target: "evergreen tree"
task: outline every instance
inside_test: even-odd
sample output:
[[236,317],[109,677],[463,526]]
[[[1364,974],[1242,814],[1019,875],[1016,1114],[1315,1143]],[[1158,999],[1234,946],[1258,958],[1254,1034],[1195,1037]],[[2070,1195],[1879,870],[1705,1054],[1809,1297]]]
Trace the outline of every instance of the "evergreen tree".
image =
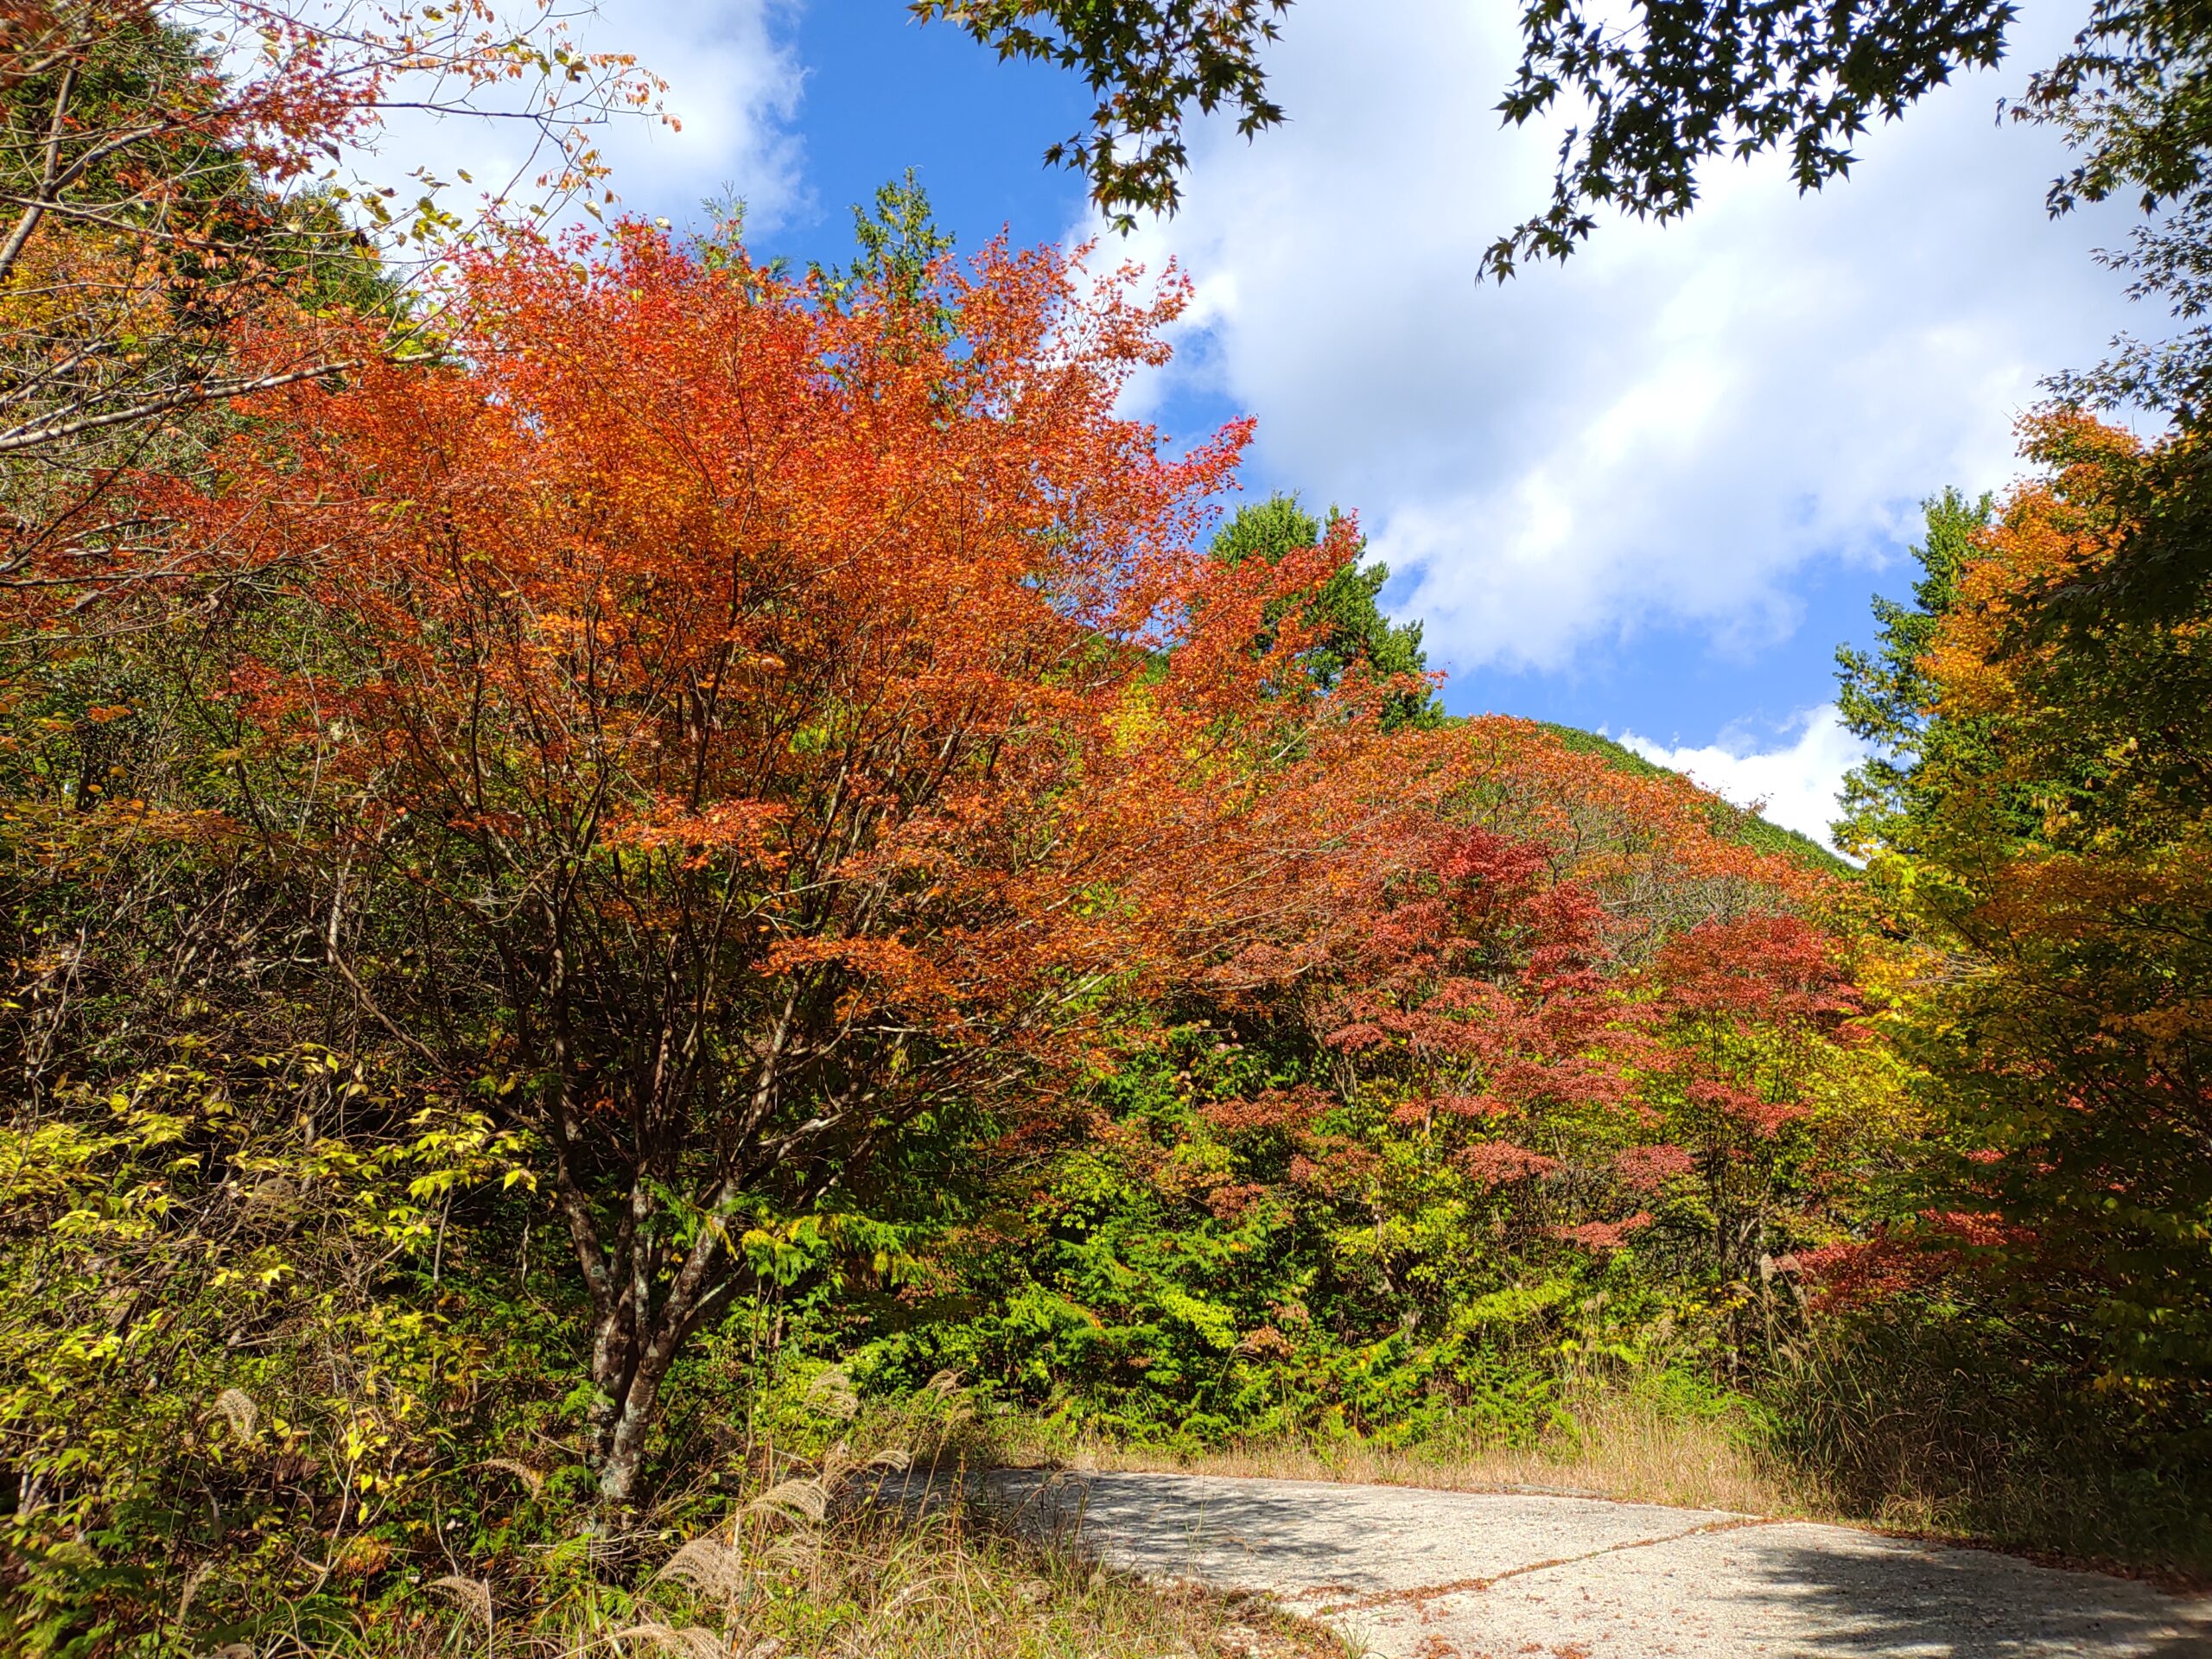
[[1986,493],[1973,500],[1954,486],[1924,502],[1924,540],[1909,550],[1923,569],[1908,601],[1873,597],[1879,642],[1871,652],[1839,646],[1839,712],[1849,730],[1874,747],[1872,756],[1846,776],[1843,795],[1844,817],[1833,826],[1838,843],[1862,855],[1878,843],[1909,852],[1916,847],[1916,824],[1924,824],[1933,808],[1932,775],[1986,741],[1973,721],[1933,712],[1936,692],[1924,660],[1943,620],[1957,603],[1959,575],[1975,555],[1974,538],[1991,524],[1993,499]]
[[[1354,557],[1305,600],[1306,623],[1325,623],[1329,631],[1312,652],[1309,664],[1318,685],[1332,689],[1353,663],[1361,663],[1378,678],[1427,672],[1421,622],[1394,623],[1379,607],[1378,594],[1389,579],[1389,567]],[[1278,494],[1241,509],[1214,537],[1211,556],[1230,566],[1257,556],[1273,565],[1294,550],[1317,545],[1344,516],[1332,505],[1325,520],[1318,519],[1300,505],[1296,494]],[[1387,730],[1404,726],[1434,727],[1444,716],[1432,692],[1395,692],[1386,702],[1382,722]],[[1271,624],[1281,614],[1279,607],[1268,616]]]

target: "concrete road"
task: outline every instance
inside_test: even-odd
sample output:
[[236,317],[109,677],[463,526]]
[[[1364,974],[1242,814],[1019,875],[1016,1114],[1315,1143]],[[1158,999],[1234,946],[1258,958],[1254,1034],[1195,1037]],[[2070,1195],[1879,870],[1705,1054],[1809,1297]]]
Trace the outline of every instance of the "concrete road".
[[1030,1532],[1069,1541],[1110,1563],[1151,1576],[1274,1592],[1286,1605],[1335,1626],[1370,1653],[1393,1659],[1733,1659],[1734,1655],[1830,1659],[2212,1659],[2212,1600],[2176,1598],[2135,1581],[2043,1567],[2001,1554],[1897,1540],[1842,1528],[1596,1499],[1152,1473],[1055,1474],[1000,1470],[981,1479],[986,1497]]

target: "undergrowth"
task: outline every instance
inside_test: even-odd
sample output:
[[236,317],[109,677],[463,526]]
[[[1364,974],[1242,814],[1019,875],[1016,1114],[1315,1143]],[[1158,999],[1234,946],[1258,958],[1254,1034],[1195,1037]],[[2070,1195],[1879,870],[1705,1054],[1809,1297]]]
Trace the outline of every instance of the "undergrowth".
[[1900,1305],[1864,1312],[1778,1383],[1769,1459],[1807,1473],[1823,1514],[1888,1529],[1979,1541],[2077,1564],[2112,1567],[2197,1584],[2212,1583],[2212,1471],[2201,1440],[2178,1440],[2133,1428],[2142,1414],[2109,1390],[2087,1395],[2006,1327]]

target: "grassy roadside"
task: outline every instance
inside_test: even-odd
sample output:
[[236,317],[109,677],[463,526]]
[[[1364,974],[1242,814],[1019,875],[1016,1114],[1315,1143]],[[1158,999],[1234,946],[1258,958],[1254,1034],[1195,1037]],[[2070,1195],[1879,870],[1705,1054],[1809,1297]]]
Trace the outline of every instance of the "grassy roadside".
[[1571,1421],[1532,1446],[1487,1444],[1474,1436],[1444,1435],[1401,1446],[1359,1438],[1252,1440],[1203,1450],[1119,1442],[1096,1436],[1066,1434],[1052,1423],[1014,1419],[995,1423],[987,1454],[995,1461],[1084,1471],[1166,1470],[1248,1477],[1408,1485],[1441,1490],[1525,1491],[1591,1497],[1803,1518],[1833,1518],[1833,1508],[1818,1488],[1760,1449],[1757,1433],[1731,1419],[1688,1415],[1627,1395],[1598,1395],[1576,1406]]
[[627,1592],[611,1590],[607,1579],[538,1599],[518,1599],[511,1588],[457,1573],[423,1586],[435,1599],[389,1611],[346,1636],[301,1644],[318,1659],[451,1659],[454,1655],[564,1659],[662,1654],[678,1659],[1348,1659],[1349,1650],[1332,1633],[1277,1611],[1268,1603],[1180,1586],[1154,1586],[1010,1535],[971,1513],[909,1516],[859,1507],[817,1520],[808,1500],[771,1493],[748,1508],[741,1522],[671,1547],[663,1541]]
[[696,1539],[671,1554],[622,1624],[601,1618],[569,1632],[574,1653],[656,1648],[692,1659],[743,1655],[751,1659],[1341,1659],[1345,1649],[1331,1636],[1255,1604],[1183,1586],[1156,1586],[1027,1542],[958,1514],[918,1520],[855,1514],[820,1527],[740,1529],[738,1536]]
[[[578,1658],[657,1654],[704,1659],[1350,1659],[1342,1638],[1255,1599],[1142,1580],[1014,1531],[975,1505],[904,1508],[874,1497],[884,1470],[1043,1465],[1078,1471],[1160,1470],[1466,1490],[1565,1493],[1854,1524],[1961,1542],[1999,1543],[2048,1561],[2112,1567],[2115,1560],[2048,1547],[2051,1504],[2082,1501],[2087,1484],[2052,1487],[2040,1510],[2012,1517],[2037,1536],[1996,1539],[1956,1517],[1998,1512],[1980,1493],[1977,1510],[1894,1492],[1884,1509],[1853,1503],[1777,1452],[1777,1424],[1751,1408],[1614,1389],[1567,1394],[1551,1432],[1533,1447],[1495,1445],[1448,1422],[1421,1443],[1395,1446],[1355,1437],[1255,1440],[1198,1452],[1112,1441],[1014,1412],[969,1414],[965,1401],[932,1390],[904,1402],[861,1402],[837,1386],[809,1390],[836,1423],[834,1441],[804,1453],[765,1447],[741,1497],[686,1526],[681,1502],[620,1535],[580,1520],[564,1542],[480,1580],[465,1567],[389,1599],[348,1633],[324,1630],[294,1644],[314,1659]],[[2139,1576],[2202,1589],[2202,1576],[2138,1558]],[[2122,1516],[2098,1535],[2148,1538]]]

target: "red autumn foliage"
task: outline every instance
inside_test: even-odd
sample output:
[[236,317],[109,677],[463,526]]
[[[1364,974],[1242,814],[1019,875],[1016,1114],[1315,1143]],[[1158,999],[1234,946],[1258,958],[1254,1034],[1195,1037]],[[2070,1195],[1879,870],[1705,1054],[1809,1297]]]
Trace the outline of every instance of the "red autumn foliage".
[[1654,1219],[1649,1213],[1641,1211],[1616,1222],[1584,1224],[1556,1230],[1555,1236],[1592,1250],[1609,1250],[1621,1248],[1627,1241],[1627,1235],[1649,1226]]
[[1692,1103],[1709,1109],[1740,1128],[1762,1139],[1771,1140],[1789,1123],[1805,1116],[1809,1109],[1799,1103],[1767,1101],[1755,1090],[1733,1082],[1701,1077],[1689,1083],[1686,1093]]
[[1454,1161],[1479,1187],[1491,1188],[1513,1181],[1549,1173],[1560,1167],[1559,1160],[1501,1141],[1482,1141],[1466,1147],[1455,1155]]
[[1319,1090],[1307,1089],[1268,1091],[1252,1100],[1238,1098],[1211,1103],[1201,1109],[1200,1117],[1224,1133],[1303,1128],[1327,1105],[1327,1097]]
[[1813,1290],[1815,1306],[1830,1312],[1840,1312],[1916,1291],[1938,1281],[1957,1266],[1959,1253],[1885,1232],[1869,1239],[1846,1241],[1796,1253],[1800,1281]]
[[[1710,838],[1675,814],[1681,801],[1664,787],[1641,797],[1579,772],[1579,760],[1505,721],[1476,731],[1477,768],[1453,779],[1421,816],[1389,823],[1390,843],[1319,911],[1286,899],[1281,912],[1299,935],[1268,940],[1267,972],[1237,961],[1242,995],[1302,1011],[1339,1084],[1224,1103],[1204,1113],[1220,1131],[1286,1134],[1297,1149],[1287,1173],[1294,1187],[1349,1203],[1379,1205],[1390,1166],[1357,1125],[1366,1090],[1385,1090],[1384,1122],[1454,1170],[1501,1225],[1531,1230],[1579,1249],[1609,1250],[1654,1217],[1619,1212],[1691,1177],[1720,1222],[1708,1225],[1729,1272],[1749,1274],[1781,1188],[1773,1173],[1783,1136],[1808,1115],[1780,1071],[1740,1048],[1778,1035],[1785,1046],[1836,1035],[1857,1007],[1833,939],[1808,914],[1819,896],[1796,874]],[[1702,883],[1717,916],[1653,915],[1653,865],[1693,888]],[[1535,1191],[1518,1185],[1562,1171],[1576,1178]],[[1507,765],[1484,774],[1484,745]]]
[[1207,1207],[1217,1220],[1232,1224],[1243,1219],[1254,1205],[1268,1195],[1269,1189],[1264,1183],[1230,1183],[1211,1189],[1206,1196]]
[[1836,941],[1801,914],[1770,912],[1697,927],[1670,941],[1661,953],[1656,968],[1674,1005],[1686,1014],[1751,1025],[1785,1021],[1816,1021],[1832,1029],[1859,1009],[1859,1001],[1839,970]]
[[1624,1183],[1638,1192],[1652,1193],[1663,1190],[1669,1182],[1693,1173],[1697,1163],[1692,1154],[1677,1146],[1661,1144],[1630,1147],[1615,1155],[1612,1169]]

